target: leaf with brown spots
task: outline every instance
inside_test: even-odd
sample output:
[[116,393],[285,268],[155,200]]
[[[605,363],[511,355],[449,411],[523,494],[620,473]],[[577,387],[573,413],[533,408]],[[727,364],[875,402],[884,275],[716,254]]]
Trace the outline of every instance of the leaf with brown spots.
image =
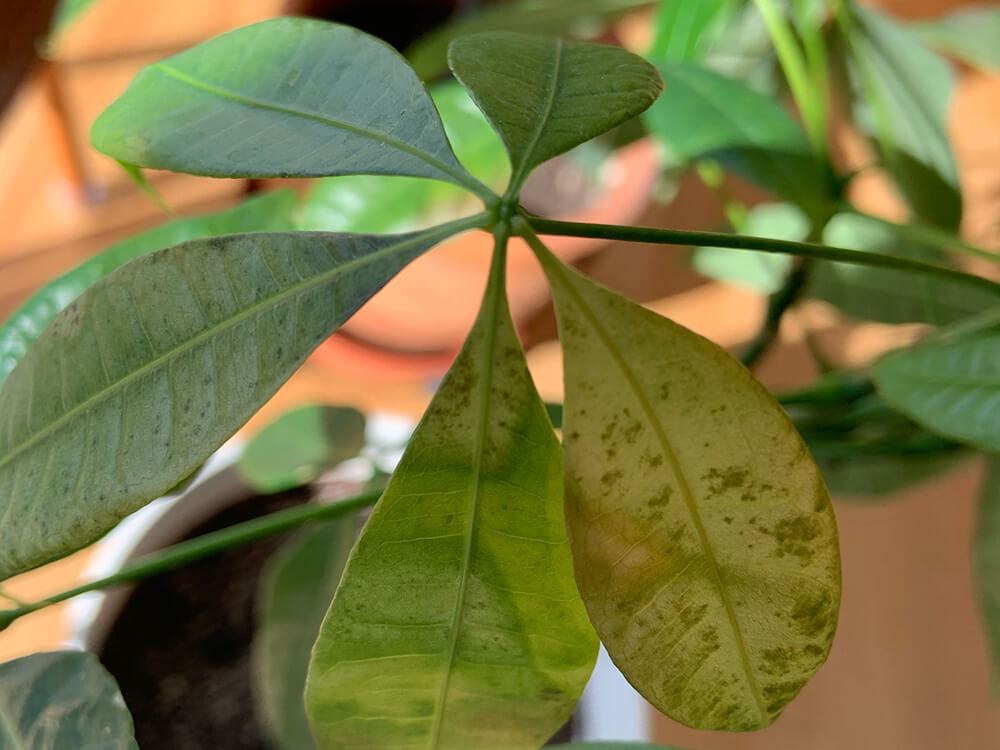
[[566,510],[577,581],[593,623],[616,664],[648,701],[678,721],[697,728],[735,731],[757,729],[769,725],[825,660],[833,638],[840,600],[840,570],[836,523],[828,495],[814,461],[783,410],[749,372],[716,345],[598,285],[559,262],[536,240],[531,238],[554,292],[565,361],[565,433]]
[[560,446],[530,377],[509,313],[503,286],[503,251],[500,247],[476,326],[431,404],[354,551],[315,645],[305,699],[318,746],[324,750],[420,748],[424,750],[534,750],[555,733],[571,714],[593,667],[598,644],[575,584],[562,507]]

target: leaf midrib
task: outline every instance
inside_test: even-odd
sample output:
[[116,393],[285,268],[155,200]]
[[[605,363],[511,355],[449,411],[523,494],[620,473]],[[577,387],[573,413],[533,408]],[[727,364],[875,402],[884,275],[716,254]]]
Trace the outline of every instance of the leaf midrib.
[[552,65],[552,72],[544,110],[538,119],[536,129],[526,149],[521,163],[518,167],[516,174],[510,180],[511,189],[518,190],[533,167],[534,155],[554,106],[562,62],[563,46],[562,39],[555,39],[555,58]]
[[[474,224],[472,220],[481,218],[477,216],[437,227],[333,268],[309,279],[297,283],[242,310],[182,342],[84,400],[44,427],[0,459],[0,469],[25,451],[59,431],[65,425],[90,408],[143,376],[216,335],[220,331],[237,324],[263,310],[312,287],[321,285],[348,271],[352,270],[421,242],[439,240]],[[331,236],[335,233],[303,233]]]
[[484,375],[479,406],[479,429],[477,433],[473,462],[474,472],[470,503],[470,518],[463,558],[460,586],[450,628],[450,640],[448,656],[438,702],[438,710],[435,715],[429,738],[429,750],[438,747],[444,716],[448,691],[455,658],[469,576],[483,470],[483,459],[488,428],[489,409],[494,373],[494,351],[496,343],[496,331],[500,305],[503,298],[500,287],[504,284],[503,266],[505,262],[506,237],[498,237],[494,254],[500,258],[493,261],[499,269],[490,281],[488,304],[488,316],[483,317],[487,327],[482,366]]
[[654,411],[622,354],[601,324],[598,318],[575,288],[558,261],[552,256],[545,265],[554,270],[562,277],[562,287],[566,290],[583,313],[622,372],[651,425],[676,477],[689,514],[697,532],[703,551],[720,597],[724,605],[750,687],[762,721],[766,721],[768,716],[764,703],[760,687],[754,675],[747,648],[734,608],[722,579],[720,568],[697,510],[696,501],[668,437]]
[[387,145],[421,160],[450,177],[459,184],[468,188],[479,182],[462,169],[455,169],[426,152],[381,132],[362,127],[315,112],[290,107],[246,96],[196,78],[163,63],[159,63],[151,67],[180,82],[202,91],[243,105],[309,119],[362,136]]

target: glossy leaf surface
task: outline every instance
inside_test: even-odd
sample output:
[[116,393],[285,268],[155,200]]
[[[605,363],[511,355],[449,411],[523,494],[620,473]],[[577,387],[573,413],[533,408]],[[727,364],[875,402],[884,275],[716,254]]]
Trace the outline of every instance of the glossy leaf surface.
[[[465,190],[448,183],[417,178],[355,175],[318,179],[304,201],[298,228],[319,231],[343,231],[373,233],[412,231],[429,227],[447,218],[469,214],[476,209],[477,199]],[[502,191],[510,173],[508,157],[496,134],[464,89],[454,81],[431,88],[431,93],[457,157],[479,179],[495,191]]]
[[297,199],[292,191],[280,191],[247,200],[239,206],[219,213],[176,220],[134,236],[105,250],[45,285],[7,319],[0,329],[0,384],[55,315],[97,281],[132,259],[188,240],[219,235],[261,231],[280,231],[292,229],[291,217]]
[[825,214],[837,194],[830,171],[812,152],[804,132],[778,101],[752,90],[745,85],[694,65],[677,63],[663,63],[658,66],[664,79],[666,94],[645,114],[645,120],[652,133],[666,146],[672,157],[682,161],[710,158],[717,160],[725,167],[779,196],[795,203],[811,216]]
[[279,492],[309,483],[334,466],[358,455],[365,442],[365,416],[354,408],[322,405],[312,405],[301,407],[284,414],[257,433],[244,449],[236,465],[238,472],[255,491],[264,494]]
[[255,695],[270,734],[279,750],[307,750],[315,747],[306,715],[303,695],[311,652],[325,614],[334,595],[361,524],[356,515],[323,523],[302,533],[282,546],[268,562],[261,575],[258,597],[258,613],[253,650]]
[[[829,302],[848,314],[860,319],[889,323],[924,322],[946,324],[996,305],[996,296],[971,290],[966,286],[937,278],[919,277],[897,271],[852,264],[818,261],[811,265],[806,295]],[[829,245],[909,258],[941,265],[950,265],[946,256],[935,249],[914,243],[887,224],[862,216],[842,213],[831,220],[824,231],[823,242]]]
[[516,0],[500,5],[483,5],[476,12],[463,15],[417,41],[405,54],[421,79],[429,80],[447,72],[447,51],[452,40],[467,34],[490,31],[508,31],[557,36],[592,36],[617,17],[629,11],[653,5],[653,0]]
[[98,282],[55,318],[4,383],[0,400],[0,579],[74,551],[99,537],[124,517],[187,477],[267,400],[317,346],[409,261],[457,229],[453,226],[413,235],[364,236],[315,233],[263,233],[196,240],[136,259]]
[[517,190],[534,167],[589,140],[634,117],[650,106],[662,90],[662,82],[655,68],[641,58],[618,47],[560,40],[510,32],[489,32],[465,36],[455,40],[449,49],[449,65],[497,131],[510,154],[513,172],[511,184]]
[[566,468],[566,510],[577,580],[590,617],[614,662],[647,700],[674,719],[697,728],[736,731],[769,725],[826,659],[836,625],[840,595],[840,572],[836,522],[827,492],[814,461],[783,410],[749,372],[716,345],[598,285],[545,254],[540,255],[554,293],[565,360],[566,397],[563,433]]
[[988,646],[991,652],[995,696],[1000,697],[1000,458],[992,456],[989,461],[989,469],[981,492],[974,539],[974,553],[975,581],[987,635]]
[[925,47],[906,29],[875,10],[850,3],[850,35],[847,43],[848,65],[854,87],[853,112],[857,123],[876,140],[885,166],[900,191],[921,219],[948,229],[956,228],[961,218],[962,204],[955,160],[947,137],[946,118],[954,77],[947,62]]
[[114,680],[91,653],[76,651],[57,651],[35,654],[0,664],[0,750],[66,750],[70,748],[86,748],[90,750],[139,750],[133,736],[133,723]]
[[885,356],[875,366],[873,375],[881,395],[891,406],[933,432],[988,451],[1000,452],[1000,355],[1000,334],[989,333],[950,342],[928,343],[896,351]]
[[[793,258],[788,255],[743,252],[731,249],[714,247],[699,247],[694,251],[692,264],[697,271],[712,278],[744,286],[764,294],[771,294],[781,288],[793,265]],[[804,241],[809,233],[809,220],[794,204],[761,204],[751,208],[739,230],[742,234],[786,240]]]
[[1000,10],[994,2],[960,8],[939,18],[919,22],[910,28],[924,42],[971,65],[995,71],[1000,68]]
[[140,71],[125,93],[104,111],[94,125],[90,136],[97,149],[122,161],[142,166],[219,177],[276,177],[354,174],[391,174],[435,178],[467,185],[478,184],[456,161],[428,93],[404,60],[386,43],[352,28],[304,18],[276,18],[229,32]]
[[562,511],[560,447],[531,380],[509,315],[496,260],[480,315],[464,347],[410,441],[409,447],[355,548],[316,645],[306,690],[307,710],[320,748],[395,748],[407,744],[433,750],[535,750],[569,718],[591,671],[597,654],[597,640],[576,589]]

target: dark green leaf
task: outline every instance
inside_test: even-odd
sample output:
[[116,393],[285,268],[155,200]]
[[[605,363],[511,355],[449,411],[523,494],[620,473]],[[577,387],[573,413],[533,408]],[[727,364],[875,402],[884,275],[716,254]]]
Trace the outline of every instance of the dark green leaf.
[[35,654],[0,664],[0,750],[139,750],[133,735],[133,723],[115,682],[92,654],[78,651],[57,651]]
[[754,91],[740,83],[694,65],[663,62],[659,67],[664,79],[666,93],[644,117],[651,131],[679,161],[687,162],[703,158],[715,159],[728,169],[752,181],[775,194],[798,205],[811,217],[825,217],[838,192],[830,168],[814,155],[803,131],[777,101]]
[[[793,263],[792,257],[785,255],[743,252],[726,248],[702,247],[694,251],[692,262],[694,268],[703,274],[712,278],[745,286],[764,294],[772,294],[782,287]],[[743,224],[737,228],[743,234],[761,237],[799,241],[805,240],[809,232],[809,220],[794,204],[760,204],[750,209]]]
[[612,659],[644,698],[676,720],[695,728],[736,731],[769,725],[826,659],[835,630],[840,596],[840,572],[836,520],[817,466],[784,411],[746,369],[718,346],[585,278],[540,249],[539,255],[553,290],[565,360],[566,401],[563,432],[566,467],[566,512],[578,586],[591,618]]
[[701,60],[720,30],[719,26],[733,14],[739,4],[736,0],[701,0],[697,2],[679,2],[675,1],[661,2],[658,6],[654,24],[654,41],[646,56],[654,62],[692,62]]
[[[438,223],[445,217],[466,215],[475,209],[477,200],[463,189],[448,183],[417,178],[358,175],[328,178],[317,181],[305,201],[300,218],[300,228],[309,230],[375,233],[413,231]],[[431,93],[457,157],[473,174],[495,190],[502,190],[510,174],[507,155],[495,132],[461,86],[453,82],[432,87]]]
[[972,65],[995,71],[1000,68],[1000,9],[994,4],[983,4],[976,6],[963,7],[939,18],[914,24],[911,29],[923,42]]
[[511,180],[512,192],[519,190],[531,170],[541,163],[611,129],[644,111],[662,91],[662,82],[656,70],[641,58],[618,47],[562,40],[509,32],[487,32],[462,37],[452,42],[449,52],[449,65],[501,137],[511,157],[513,173]]
[[851,29],[847,40],[848,66],[854,90],[853,115],[859,126],[876,140],[885,166],[893,178],[897,187],[921,220],[949,229],[957,228],[962,214],[962,203],[955,160],[947,137],[946,118],[954,77],[948,63],[926,48],[907,30],[875,10],[850,2],[849,9]]
[[435,178],[486,191],[456,160],[428,94],[406,62],[386,43],[349,27],[300,18],[277,18],[229,32],[140,71],[126,92],[102,113],[90,134],[96,148],[122,161],[142,166],[219,177],[275,177],[356,174],[388,174]]
[[260,407],[316,347],[403,267],[443,238],[475,222],[468,220],[421,233],[380,237],[315,233],[260,233],[196,240],[136,259],[95,284],[53,320],[7,379],[0,393],[0,579],[69,553],[98,538],[124,517],[185,478]]
[[365,443],[365,416],[354,408],[320,405],[302,406],[284,415],[262,429],[246,446],[236,466],[239,473],[256,492],[264,494],[279,492],[309,483],[337,464],[358,455]]
[[920,344],[890,353],[876,363],[873,373],[880,395],[894,408],[935,433],[991,452],[1000,452],[1000,334],[992,332],[954,341]]
[[[866,266],[817,260],[811,265],[806,295],[829,302],[848,314],[860,319],[889,323],[924,322],[945,324],[995,306],[997,298],[986,293],[970,290],[966,285],[932,277],[917,277],[903,272]],[[944,254],[930,247],[913,243],[889,224],[856,214],[841,214],[831,220],[824,231],[823,242],[830,245],[919,260],[942,265],[951,265]]]
[[507,307],[502,274],[504,255],[498,251],[481,312],[465,346],[437,393],[356,546],[315,647],[305,698],[315,737],[323,750],[417,746],[431,750],[537,748],[569,718],[593,667],[598,645],[575,586],[562,508],[560,447],[532,382]]
[[308,750],[315,747],[306,715],[303,695],[311,652],[325,614],[334,595],[361,524],[356,515],[324,523],[301,534],[278,550],[262,572],[258,596],[258,616],[253,648],[255,695],[272,739],[280,750]]
[[653,0],[517,0],[499,5],[487,5],[477,12],[450,23],[420,39],[407,50],[406,55],[417,74],[424,80],[430,80],[448,72],[447,55],[450,43],[456,38],[477,32],[494,31],[509,31],[560,36],[592,36],[604,29],[609,21],[632,10],[653,5]]
[[259,231],[281,231],[291,229],[291,217],[297,199],[292,191],[281,191],[250,199],[235,208],[214,214],[176,220],[137,235],[113,246],[46,284],[15,312],[0,328],[0,385],[4,381],[31,344],[59,311],[75,299],[94,283],[133,258],[188,240],[221,235]]
[[988,473],[981,493],[974,540],[974,554],[975,580],[992,658],[995,695],[1000,699],[1000,457],[990,456]]

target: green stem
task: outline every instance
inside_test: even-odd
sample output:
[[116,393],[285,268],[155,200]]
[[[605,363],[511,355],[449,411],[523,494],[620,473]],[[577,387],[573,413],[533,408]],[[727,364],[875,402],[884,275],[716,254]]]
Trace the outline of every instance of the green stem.
[[25,603],[15,609],[0,610],[0,631],[20,617],[85,593],[104,589],[116,585],[135,582],[243,544],[282,532],[311,521],[336,518],[373,505],[381,495],[381,490],[374,490],[328,505],[307,505],[290,508],[197,537],[140,557],[113,574],[61,592],[34,602]]
[[816,97],[811,89],[805,59],[796,41],[793,31],[774,0],[753,0],[764,20],[795,101],[801,113],[813,146],[817,153],[825,153],[825,123],[821,118],[821,113]]
[[721,233],[569,222],[527,216],[530,227],[542,234],[685,246],[712,246],[783,254],[899,270],[958,282],[983,289],[1000,297],[1000,284],[989,279],[953,269],[898,256],[893,256],[810,243]]
[[808,261],[805,261],[792,271],[782,288],[770,295],[764,321],[759,331],[747,345],[739,360],[748,368],[751,368],[767,350],[777,337],[782,319],[786,311],[800,298],[808,279]]
[[1000,254],[995,253],[967,242],[951,232],[916,222],[898,223],[861,211],[851,206],[848,211],[857,216],[873,221],[897,231],[901,236],[915,242],[947,250],[956,250],[987,261],[996,265],[1000,265]]

